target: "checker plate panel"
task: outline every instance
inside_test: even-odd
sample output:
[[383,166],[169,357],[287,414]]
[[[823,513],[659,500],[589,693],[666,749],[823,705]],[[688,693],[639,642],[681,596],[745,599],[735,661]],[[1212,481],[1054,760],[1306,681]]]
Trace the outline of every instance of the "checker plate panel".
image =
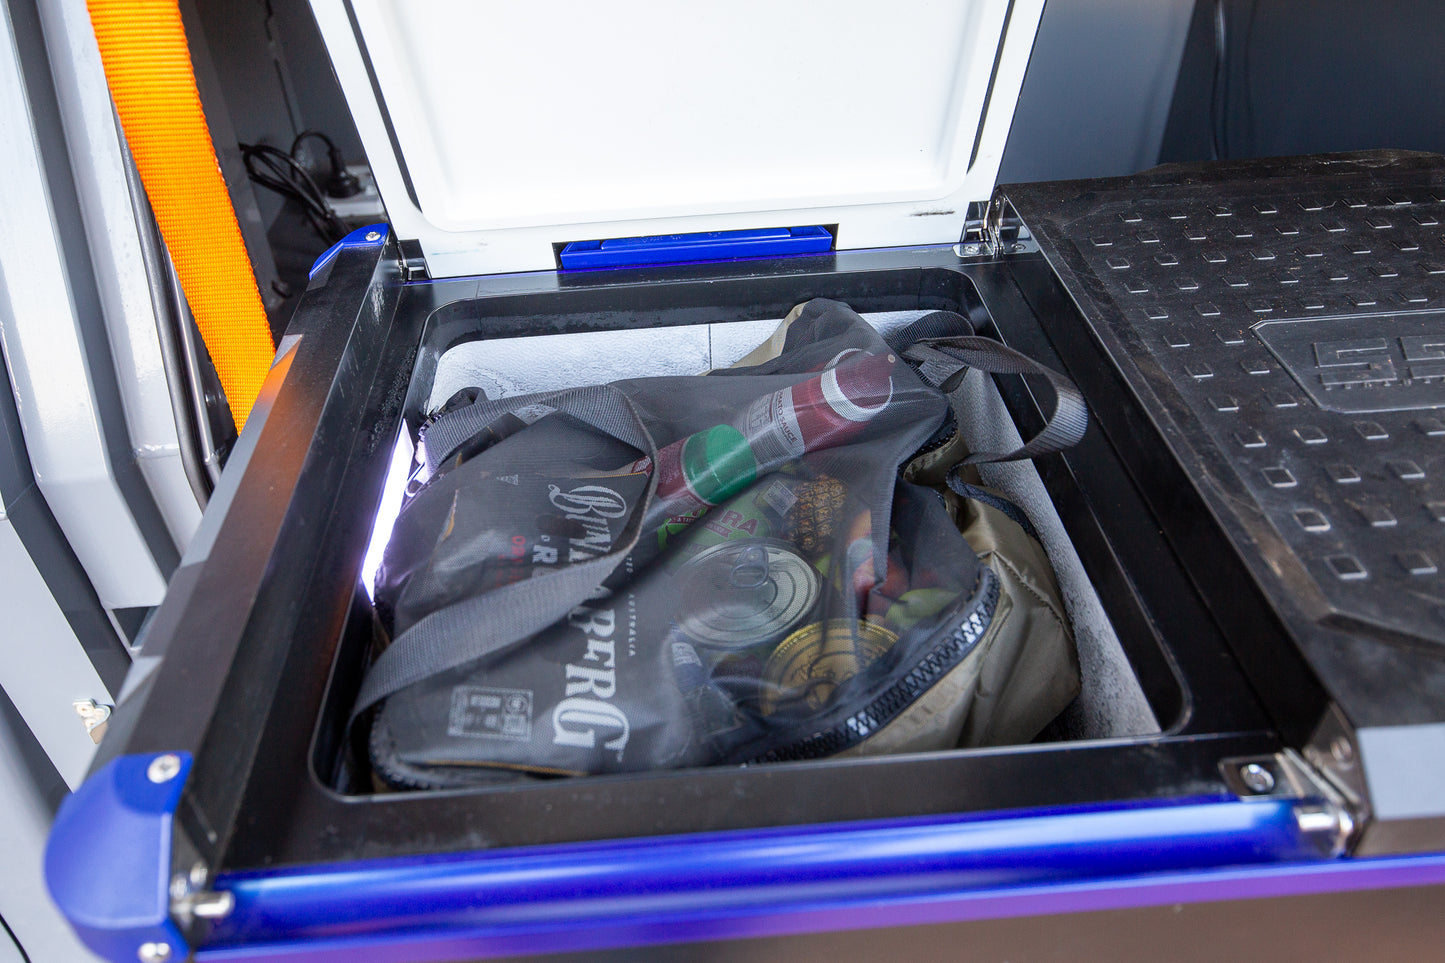
[[[1070,266],[1060,275],[1093,324],[1110,326],[1121,344],[1142,348],[1153,364],[1125,365],[1127,378],[1148,381],[1174,418],[1205,468],[1195,479],[1214,511],[1235,515],[1231,536],[1247,561],[1262,550],[1250,533],[1263,517],[1313,584],[1332,615],[1381,627],[1390,635],[1445,644],[1445,226],[1445,181],[1439,166],[1408,171],[1164,185],[1109,191],[1098,182],[1074,204],[1034,213],[1025,189],[1016,204],[1052,261]],[[1278,597],[1289,590],[1293,568],[1277,554],[1264,562]],[[1202,476],[1234,475],[1245,498],[1225,496]]]

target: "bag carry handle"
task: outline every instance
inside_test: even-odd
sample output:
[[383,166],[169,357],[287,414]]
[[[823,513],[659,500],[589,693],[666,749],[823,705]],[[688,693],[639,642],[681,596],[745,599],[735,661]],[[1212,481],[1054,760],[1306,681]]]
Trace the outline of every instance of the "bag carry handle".
[[[919,365],[919,373],[952,398],[970,367],[991,374],[1037,375],[1045,378],[1053,393],[1051,409],[1046,415],[1044,428],[1019,449],[1001,453],[979,452],[962,459],[961,465],[1023,460],[1053,453],[1075,445],[1082,439],[1088,424],[1088,409],[1081,392],[1066,376],[993,339],[974,335],[945,336],[947,329],[974,331],[969,319],[953,312],[939,311],[928,314],[904,328],[890,341],[903,356]],[[955,418],[963,415],[955,408]]]
[[[639,542],[642,524],[655,498],[657,477],[655,466],[645,491],[612,550],[586,561],[543,572],[433,611],[396,637],[375,661],[362,682],[349,722],[377,703],[412,684],[515,647],[562,618],[594,594]],[[657,447],[631,400],[619,389],[610,385],[597,385],[562,391],[483,401],[448,414],[447,418],[478,431],[502,415],[532,405],[544,404],[635,448],[657,465]],[[441,423],[440,419],[428,431],[429,437]]]

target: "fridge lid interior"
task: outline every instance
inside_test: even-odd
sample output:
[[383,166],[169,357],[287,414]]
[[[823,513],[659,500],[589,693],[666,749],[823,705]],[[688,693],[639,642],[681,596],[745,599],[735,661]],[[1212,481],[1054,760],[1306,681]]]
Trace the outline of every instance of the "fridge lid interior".
[[787,4],[676,5],[638,0],[620,11],[615,5],[312,0],[313,8],[397,236],[419,241],[432,277],[554,269],[557,245],[576,241],[747,229],[828,226],[841,249],[957,242],[969,201],[988,199],[992,190],[1042,9],[1043,0],[903,0],[882,6],[857,0]]

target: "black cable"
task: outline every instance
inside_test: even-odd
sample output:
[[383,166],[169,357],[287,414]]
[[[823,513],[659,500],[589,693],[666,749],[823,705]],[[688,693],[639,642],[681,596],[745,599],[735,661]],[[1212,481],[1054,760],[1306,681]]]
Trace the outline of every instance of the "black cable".
[[326,145],[328,160],[331,171],[330,176],[324,186],[328,196],[336,198],[345,198],[354,196],[362,191],[361,183],[347,168],[341,152],[334,142],[322,131],[314,129],[308,129],[303,131],[293,140],[290,151],[291,156],[299,160],[298,149],[307,138],[319,139]]
[[305,139],[312,137],[323,141],[326,145],[329,156],[334,166],[338,163],[340,156],[339,151],[335,144],[324,132],[314,129],[307,129],[298,134],[291,144],[290,153],[294,158],[298,148]]
[[277,148],[266,145],[239,144],[248,174],[253,181],[298,202],[318,234],[330,244],[346,236],[347,230],[328,203],[326,193],[317,185],[307,168],[291,155]]
[[31,963],[30,958],[25,948],[20,942],[7,922],[0,916],[0,926],[9,936],[20,955],[24,963]]

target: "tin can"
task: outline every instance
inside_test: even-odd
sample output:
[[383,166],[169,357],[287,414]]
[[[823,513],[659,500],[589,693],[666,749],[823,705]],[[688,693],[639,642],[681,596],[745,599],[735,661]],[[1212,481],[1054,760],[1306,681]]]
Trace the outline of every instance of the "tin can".
[[866,620],[835,619],[808,625],[794,632],[776,647],[764,668],[761,707],[764,714],[771,714],[787,703],[803,700],[810,709],[817,710],[825,705],[839,685],[861,672],[891,649],[899,637],[875,622]]
[[680,602],[677,625],[690,639],[703,646],[738,652],[773,643],[799,623],[812,610],[818,598],[820,586],[817,571],[787,543],[772,539],[734,538],[702,550],[678,571],[676,581]]

